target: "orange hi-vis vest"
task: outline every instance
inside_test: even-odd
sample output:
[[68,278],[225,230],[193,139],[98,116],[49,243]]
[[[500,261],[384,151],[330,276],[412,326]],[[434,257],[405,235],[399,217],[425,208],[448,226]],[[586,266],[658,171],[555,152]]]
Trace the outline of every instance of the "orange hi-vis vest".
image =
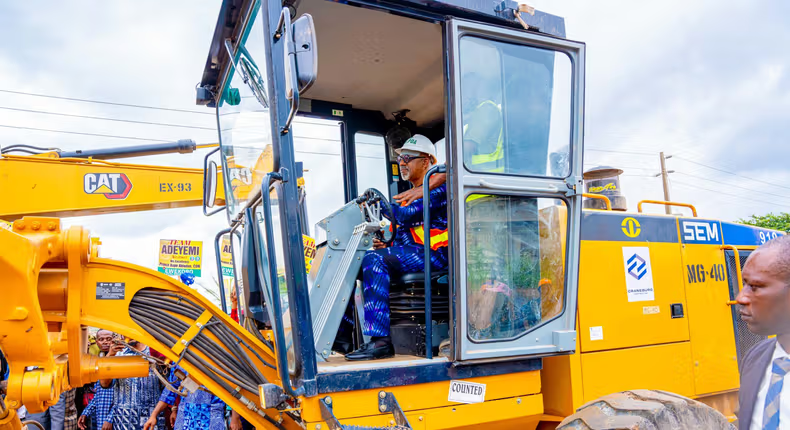
[[[430,229],[430,239],[431,249],[435,251],[442,247],[448,246],[448,233],[447,229],[442,230],[438,229]],[[410,230],[413,238],[417,244],[424,245],[424,230],[422,225],[416,227],[412,227]]]

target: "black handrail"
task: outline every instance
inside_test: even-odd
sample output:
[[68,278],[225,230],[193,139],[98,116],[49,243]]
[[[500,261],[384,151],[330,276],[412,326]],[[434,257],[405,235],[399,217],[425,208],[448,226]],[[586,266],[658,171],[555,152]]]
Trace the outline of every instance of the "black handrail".
[[[232,227],[219,231],[215,237],[214,243],[215,249],[215,256],[217,268],[221,305],[223,312],[230,313],[230,309],[227,309],[227,304],[225,298],[225,291],[223,279],[220,245],[219,245],[221,237],[227,234],[235,234],[239,235],[237,229],[240,224],[237,224]],[[231,262],[234,273],[234,284],[238,285],[235,273],[236,273],[234,260],[232,258]],[[231,245],[232,243],[232,235],[231,237]],[[232,255],[232,249],[231,251],[231,257]]]
[[423,216],[424,258],[425,262],[424,277],[425,304],[426,340],[426,359],[433,359],[432,318],[432,305],[431,270],[431,263],[430,254],[431,248],[430,225],[430,202],[429,197],[430,193],[429,184],[429,178],[436,173],[444,173],[447,167],[444,164],[432,166],[426,173],[423,180]]
[[[303,387],[296,389],[292,387],[288,369],[287,348],[283,326],[280,293],[277,273],[276,252],[274,245],[274,235],[272,223],[271,204],[269,189],[272,183],[278,180],[282,180],[282,175],[272,172],[266,175],[261,188],[264,222],[266,234],[266,247],[268,255],[272,305],[274,316],[273,326],[276,343],[275,347],[277,358],[277,369],[286,393],[295,398],[305,393]],[[253,217],[251,223],[257,234],[258,224]],[[258,240],[261,236],[256,234]],[[256,259],[259,263],[261,259]]]

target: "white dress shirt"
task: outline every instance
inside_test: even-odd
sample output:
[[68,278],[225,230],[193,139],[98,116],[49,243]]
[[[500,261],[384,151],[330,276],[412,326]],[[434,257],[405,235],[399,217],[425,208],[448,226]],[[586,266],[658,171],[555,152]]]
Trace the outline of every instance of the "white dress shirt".
[[[783,357],[787,358],[788,354],[783,348],[777,340],[773,355],[764,373],[757,396],[755,404],[751,423],[750,430],[762,430],[763,426],[763,414],[765,406],[765,401],[770,383],[772,374],[773,361],[778,358]],[[780,396],[780,413],[779,430],[790,430],[790,372],[783,379],[782,392]]]

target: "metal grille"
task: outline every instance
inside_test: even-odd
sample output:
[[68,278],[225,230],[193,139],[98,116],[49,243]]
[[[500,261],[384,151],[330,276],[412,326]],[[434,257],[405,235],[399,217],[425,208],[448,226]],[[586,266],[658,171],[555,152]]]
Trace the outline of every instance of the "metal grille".
[[[746,323],[741,320],[739,313],[740,305],[733,305],[731,308],[736,340],[738,364],[740,365],[742,358],[754,345],[767,338],[764,336],[757,335],[749,331]],[[727,250],[725,255],[730,296],[730,300],[735,300],[738,293],[738,285],[735,256],[733,251]],[[747,258],[751,253],[751,251],[739,251],[740,263],[742,269]]]

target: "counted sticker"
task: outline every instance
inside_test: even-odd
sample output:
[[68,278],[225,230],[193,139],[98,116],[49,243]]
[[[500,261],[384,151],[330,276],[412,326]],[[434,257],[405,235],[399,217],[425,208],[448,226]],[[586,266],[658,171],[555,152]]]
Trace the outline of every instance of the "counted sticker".
[[590,327],[590,340],[593,341],[599,340],[603,340],[603,331],[602,326],[593,326],[595,327]]
[[476,383],[465,381],[455,380],[451,380],[448,397],[448,401],[462,403],[484,403],[486,386],[485,384]]

